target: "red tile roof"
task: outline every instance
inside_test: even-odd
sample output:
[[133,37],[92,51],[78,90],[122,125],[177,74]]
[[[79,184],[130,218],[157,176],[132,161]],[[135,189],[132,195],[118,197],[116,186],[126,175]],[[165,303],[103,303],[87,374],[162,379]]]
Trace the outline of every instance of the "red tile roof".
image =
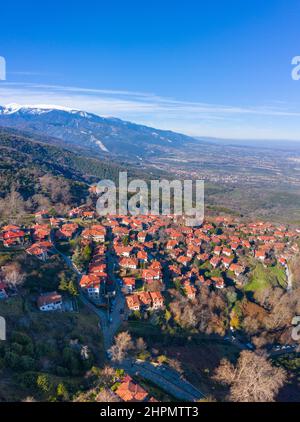
[[139,385],[132,381],[131,377],[126,377],[121,384],[117,389],[115,392],[123,401],[128,402],[134,402],[145,401],[145,400],[148,395],[148,393]]

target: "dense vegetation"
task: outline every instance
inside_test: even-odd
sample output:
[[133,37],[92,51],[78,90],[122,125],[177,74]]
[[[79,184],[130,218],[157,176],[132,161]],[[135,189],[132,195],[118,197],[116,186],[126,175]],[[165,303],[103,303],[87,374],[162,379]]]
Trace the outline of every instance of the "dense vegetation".
[[6,220],[11,214],[21,214],[25,211],[28,213],[33,212],[40,208],[53,208],[58,212],[62,212],[67,208],[81,204],[86,200],[88,184],[104,179],[117,180],[119,172],[122,168],[118,164],[82,156],[57,146],[41,142],[40,138],[36,140],[31,136],[9,131],[5,129],[0,129],[0,180],[1,184],[0,203],[0,216]]

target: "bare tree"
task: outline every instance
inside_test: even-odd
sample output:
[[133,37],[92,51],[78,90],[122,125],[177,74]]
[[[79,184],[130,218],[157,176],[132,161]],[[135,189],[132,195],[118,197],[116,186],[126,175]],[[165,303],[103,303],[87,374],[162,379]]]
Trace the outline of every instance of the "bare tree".
[[97,395],[95,398],[95,401],[98,402],[119,402],[121,401],[111,390],[107,388],[103,388]]
[[239,402],[273,402],[279,390],[285,383],[287,376],[284,370],[273,366],[264,356],[260,356],[253,352],[247,351],[242,351],[235,367],[229,360],[223,359],[215,374],[214,379],[222,383],[230,386],[230,393],[229,397],[230,401]]
[[106,366],[101,371],[100,378],[99,380],[104,387],[108,387],[112,385],[114,377],[115,377],[115,371],[112,367]]
[[144,287],[145,289],[145,291],[152,292],[163,291],[164,289],[164,285],[162,281],[158,280],[154,280],[150,282],[146,282]]
[[143,337],[142,339],[141,337],[137,339],[136,344],[136,348],[139,353],[141,352],[145,352],[147,348],[147,344],[146,343],[143,339]]
[[29,403],[38,401],[33,397],[31,396],[27,396],[26,398],[21,401],[23,402],[27,402]]
[[109,350],[111,354],[112,358],[113,361],[120,362],[125,359],[125,358],[130,350],[132,350],[134,346],[130,334],[127,332],[122,332],[116,336],[115,339],[115,343]]
[[183,369],[180,361],[174,358],[173,359],[169,359],[168,362],[169,366],[182,375],[184,374],[184,370]]
[[14,262],[7,264],[2,270],[4,275],[4,279],[6,283],[10,286],[14,288],[16,288],[22,284],[23,284],[25,278],[25,274],[22,270],[20,264],[15,262]]
[[15,188],[13,185],[10,192],[4,199],[0,201],[0,213],[2,217],[11,223],[17,223],[21,222],[24,216],[25,210],[25,204],[23,199],[19,192]]
[[228,306],[220,292],[211,292],[207,289],[203,288],[201,290],[201,295],[198,295],[193,303],[192,303],[178,293],[171,293],[174,298],[170,305],[170,310],[174,319],[178,325],[185,329],[191,330],[195,330],[209,334],[216,333],[220,335],[224,335],[226,331],[226,324],[229,325],[229,319],[227,310]]
[[54,204],[61,203],[65,204],[69,204],[71,200],[70,188],[68,182],[62,178],[53,176],[48,173],[40,178],[40,182],[43,192],[47,193]]

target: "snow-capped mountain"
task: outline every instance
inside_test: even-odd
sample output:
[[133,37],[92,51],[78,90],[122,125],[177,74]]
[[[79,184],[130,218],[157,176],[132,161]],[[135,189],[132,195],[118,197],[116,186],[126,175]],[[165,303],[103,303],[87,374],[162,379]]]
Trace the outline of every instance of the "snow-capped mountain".
[[83,149],[92,154],[106,154],[120,155],[128,157],[144,157],[158,155],[166,151],[182,149],[189,143],[202,142],[190,137],[170,131],[159,130],[114,118],[105,118],[83,111],[60,106],[44,105],[28,105],[10,104],[6,106],[0,106],[0,126],[13,128],[44,136],[60,139],[65,144],[72,147]]

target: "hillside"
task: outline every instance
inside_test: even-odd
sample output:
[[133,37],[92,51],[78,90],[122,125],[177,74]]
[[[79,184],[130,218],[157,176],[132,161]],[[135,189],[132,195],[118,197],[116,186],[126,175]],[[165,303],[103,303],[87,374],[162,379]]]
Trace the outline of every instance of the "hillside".
[[[86,199],[88,185],[101,179],[107,179],[117,180],[119,171],[125,169],[121,164],[84,156],[53,144],[49,144],[48,138],[37,137],[12,130],[0,128],[0,180],[1,184],[0,203],[0,215],[6,214],[11,202],[17,202],[12,198],[7,198],[12,191],[16,191],[21,204],[20,209],[32,212],[39,208],[53,206],[57,208],[79,205]],[[128,174],[138,176],[141,174],[132,169]]]

